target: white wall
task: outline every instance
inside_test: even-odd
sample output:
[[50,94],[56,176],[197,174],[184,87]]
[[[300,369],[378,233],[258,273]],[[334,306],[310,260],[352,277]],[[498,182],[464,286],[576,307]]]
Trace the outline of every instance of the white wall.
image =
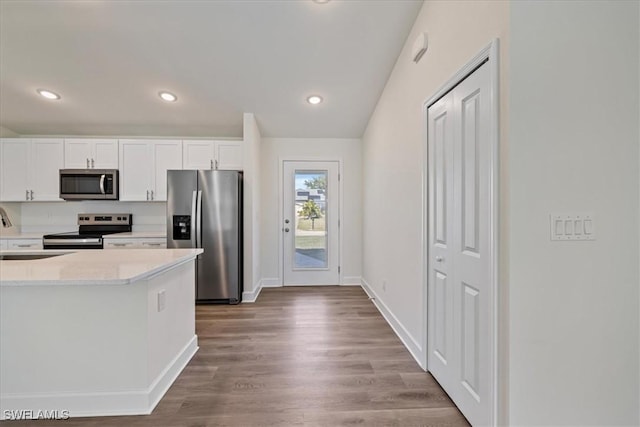
[[80,201],[78,202],[42,202],[20,203],[21,218],[20,223],[23,232],[56,232],[77,230],[77,213],[133,213],[133,231],[166,231],[166,202],[138,202],[104,201]]
[[7,128],[0,126],[0,137],[6,137],[8,138],[19,137],[20,135]]
[[22,217],[21,203],[17,203],[1,202],[0,207],[4,209],[8,216],[12,224],[12,227],[6,229],[0,226],[0,235],[12,235],[17,234],[20,230],[22,222],[21,215]]
[[361,223],[362,211],[361,194],[362,190],[361,147],[361,139],[313,139],[291,138],[263,138],[262,142],[261,155],[261,207],[260,211],[262,232],[261,252],[262,256],[262,273],[263,283],[267,285],[283,284],[280,276],[281,256],[279,250],[282,226],[279,211],[281,184],[279,180],[279,171],[282,166],[282,159],[292,160],[297,159],[337,160],[341,158],[343,171],[342,180],[344,195],[344,203],[342,207],[343,221],[341,225],[343,248],[342,253],[342,275],[345,282],[358,282],[361,275],[362,228]]
[[[464,65],[495,38],[500,38],[501,72],[501,139],[505,138],[507,126],[506,97],[509,3],[492,1],[468,1],[456,2],[426,1],[423,6],[368,125],[363,140],[364,223],[363,230],[363,282],[377,297],[378,306],[395,322],[395,328],[418,360],[425,360],[426,326],[423,321],[425,310],[424,301],[422,225],[423,217],[423,150],[424,144],[422,104]],[[411,48],[418,32],[428,32],[429,49],[417,65],[411,61]],[[382,287],[386,280],[386,292]]]
[[[510,266],[510,425],[638,425],[639,388],[638,315],[639,298],[638,245],[638,210],[639,25],[638,2],[557,1],[553,2],[511,2],[510,160],[511,213]],[[597,240],[592,242],[550,242],[548,215],[553,212],[586,212],[595,212]]]
[[244,194],[244,284],[243,301],[254,301],[260,289],[261,271],[260,244],[261,239],[260,206],[260,166],[261,134],[254,115],[249,113],[244,113],[243,132],[244,181],[243,186]]

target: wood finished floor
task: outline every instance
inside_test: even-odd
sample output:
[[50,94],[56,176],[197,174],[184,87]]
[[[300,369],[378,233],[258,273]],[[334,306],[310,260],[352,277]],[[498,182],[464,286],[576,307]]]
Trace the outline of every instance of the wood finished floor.
[[360,287],[297,287],[264,289],[256,303],[233,306],[196,306],[196,326],[200,349],[152,413],[147,416],[84,418],[54,421],[14,421],[1,423],[10,426],[131,426],[135,427],[282,426],[465,426],[470,425],[431,376],[422,371]]

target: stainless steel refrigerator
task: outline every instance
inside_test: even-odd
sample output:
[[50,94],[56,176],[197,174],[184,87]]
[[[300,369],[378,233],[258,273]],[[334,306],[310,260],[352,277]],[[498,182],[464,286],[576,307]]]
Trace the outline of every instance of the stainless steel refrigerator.
[[243,289],[242,200],[242,172],[236,171],[202,170],[169,170],[167,176],[167,248],[203,248],[205,252],[196,259],[196,303],[226,303],[235,304],[240,303]]

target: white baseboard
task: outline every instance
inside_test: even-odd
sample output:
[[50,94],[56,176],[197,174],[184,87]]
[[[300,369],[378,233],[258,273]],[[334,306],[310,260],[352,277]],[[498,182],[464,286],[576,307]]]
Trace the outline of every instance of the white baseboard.
[[263,278],[261,281],[262,287],[282,287],[282,280],[279,278]]
[[67,393],[37,393],[25,395],[0,395],[0,420],[11,419],[18,417],[18,413],[22,412],[22,417],[36,417],[40,411],[47,411],[60,414],[64,410],[72,417],[84,417],[134,415],[145,415],[150,414],[172,384],[198,350],[197,338],[195,334],[187,345],[183,348],[151,384],[146,390],[139,390],[108,392]]
[[342,286],[361,286],[362,280],[363,279],[359,276],[345,276],[344,278],[343,276]]
[[155,407],[159,402],[179,375],[199,349],[198,342],[198,338],[195,334],[187,344],[165,368],[152,383],[149,387],[147,393],[149,397],[150,406],[147,413],[151,413]]
[[363,277],[362,279],[362,287],[369,296],[373,303],[410,353],[422,369],[426,370],[424,363],[425,358],[423,353],[424,349],[415,338],[411,335],[400,321],[380,298]]
[[242,303],[255,303],[263,287],[262,280],[259,280],[255,287],[254,291],[250,292],[243,292],[242,295]]

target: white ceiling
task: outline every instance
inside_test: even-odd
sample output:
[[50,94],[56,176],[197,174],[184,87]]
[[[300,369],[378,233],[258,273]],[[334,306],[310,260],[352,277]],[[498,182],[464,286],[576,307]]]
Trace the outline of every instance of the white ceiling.
[[[255,113],[263,135],[277,137],[357,137],[361,136],[422,3],[412,0],[334,0],[322,5],[309,0],[149,1],[0,1],[0,125],[20,134],[59,135],[202,136],[237,137],[242,135],[242,112]],[[46,88],[62,95],[61,101],[47,101],[35,93],[37,88]],[[171,104],[160,101],[157,94],[163,88],[178,95],[178,102]],[[310,93],[324,96],[325,103],[312,107],[304,100]]]

